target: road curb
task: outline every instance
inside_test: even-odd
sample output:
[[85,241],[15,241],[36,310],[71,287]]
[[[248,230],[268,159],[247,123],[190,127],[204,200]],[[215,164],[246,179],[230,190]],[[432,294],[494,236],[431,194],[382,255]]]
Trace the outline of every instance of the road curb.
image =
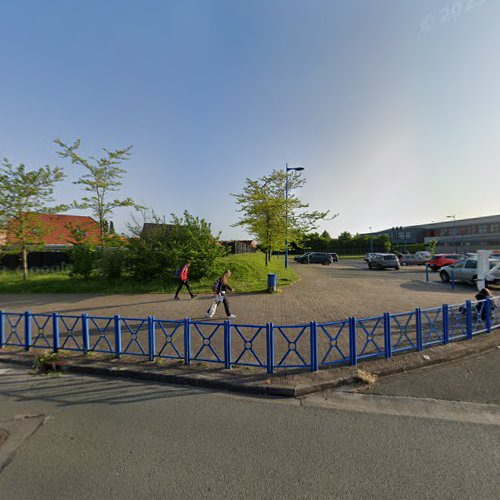
[[[124,363],[98,360],[81,363],[77,360],[65,359],[58,360],[53,363],[63,372],[84,374],[98,376],[120,377],[136,380],[153,381],[181,385],[187,385],[225,391],[293,398],[361,382],[357,370],[363,370],[378,377],[382,377],[457,360],[467,356],[477,355],[496,349],[500,341],[500,335],[486,334],[471,339],[437,346],[418,352],[410,352],[387,359],[376,359],[353,366],[345,366],[321,370],[317,372],[281,372],[274,375],[269,375],[253,371],[240,375],[237,381],[231,373],[219,372],[215,374],[195,372],[177,373],[168,373],[168,366],[163,370]],[[0,362],[18,364],[32,368],[37,352],[0,352]],[[255,381],[256,372],[260,379]]]

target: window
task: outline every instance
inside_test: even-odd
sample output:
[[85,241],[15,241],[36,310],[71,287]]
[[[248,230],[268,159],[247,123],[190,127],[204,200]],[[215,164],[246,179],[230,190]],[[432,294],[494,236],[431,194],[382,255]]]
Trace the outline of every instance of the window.
[[454,264],[453,263],[453,268],[460,269],[464,267],[465,261],[459,261]]
[[493,233],[499,232],[500,230],[500,224],[491,224],[490,228],[490,232]]
[[477,267],[477,261],[475,260],[467,260],[465,266],[466,269],[476,269]]
[[487,233],[487,226],[484,224],[478,226],[478,232],[479,234],[483,234]]

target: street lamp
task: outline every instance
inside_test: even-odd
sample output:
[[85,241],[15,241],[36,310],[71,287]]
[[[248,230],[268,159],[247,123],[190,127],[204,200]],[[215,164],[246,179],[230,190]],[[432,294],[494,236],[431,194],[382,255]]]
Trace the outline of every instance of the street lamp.
[[[454,223],[456,220],[456,215],[454,214],[452,215],[447,215],[446,218],[453,219]],[[455,253],[458,253],[457,243],[457,239],[455,238]],[[456,229],[455,224],[453,225],[454,229]],[[456,238],[456,235],[454,235],[455,236]]]
[[288,171],[302,171],[305,169],[302,167],[289,167],[287,162],[286,164],[285,169],[286,176],[285,197],[285,206],[286,210],[285,223],[286,232],[285,247],[285,268],[288,268]]

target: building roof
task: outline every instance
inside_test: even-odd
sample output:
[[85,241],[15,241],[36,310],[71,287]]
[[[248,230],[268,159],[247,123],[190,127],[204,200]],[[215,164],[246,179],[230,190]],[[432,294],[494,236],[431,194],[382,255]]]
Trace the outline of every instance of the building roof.
[[[489,216],[485,216],[465,219],[460,219],[429,223],[414,225],[400,226],[372,232],[371,235],[377,235],[386,233],[390,231],[417,229],[437,229],[441,228],[462,226],[472,224],[477,224],[500,223],[500,215],[493,215]],[[361,233],[364,235],[368,235],[371,233]]]
[[[92,217],[86,216],[71,215],[51,214],[45,214],[33,214],[37,218],[44,229],[44,233],[42,239],[45,245],[68,245],[74,243],[74,239],[71,233],[71,227],[79,228],[86,232],[86,238],[92,243],[99,243],[99,224]],[[6,243],[15,244],[15,237],[8,234],[6,239]]]

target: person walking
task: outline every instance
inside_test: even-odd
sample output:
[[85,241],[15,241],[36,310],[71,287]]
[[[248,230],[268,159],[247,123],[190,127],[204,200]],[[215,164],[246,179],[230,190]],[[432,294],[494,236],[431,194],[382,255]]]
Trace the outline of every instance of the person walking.
[[234,292],[236,291],[229,285],[228,280],[231,275],[231,270],[226,270],[222,276],[218,279],[215,285],[215,290],[216,294],[213,302],[211,306],[207,312],[207,317],[211,319],[214,315],[220,302],[223,302],[226,314],[228,318],[235,318],[236,316],[231,313],[229,303],[226,294],[227,290]]
[[177,290],[174,296],[174,300],[180,300],[178,296],[183,286],[185,286],[190,294],[193,300],[197,295],[193,294],[189,284],[188,275],[190,265],[190,261],[186,261],[185,265],[175,274],[178,275],[179,283]]

